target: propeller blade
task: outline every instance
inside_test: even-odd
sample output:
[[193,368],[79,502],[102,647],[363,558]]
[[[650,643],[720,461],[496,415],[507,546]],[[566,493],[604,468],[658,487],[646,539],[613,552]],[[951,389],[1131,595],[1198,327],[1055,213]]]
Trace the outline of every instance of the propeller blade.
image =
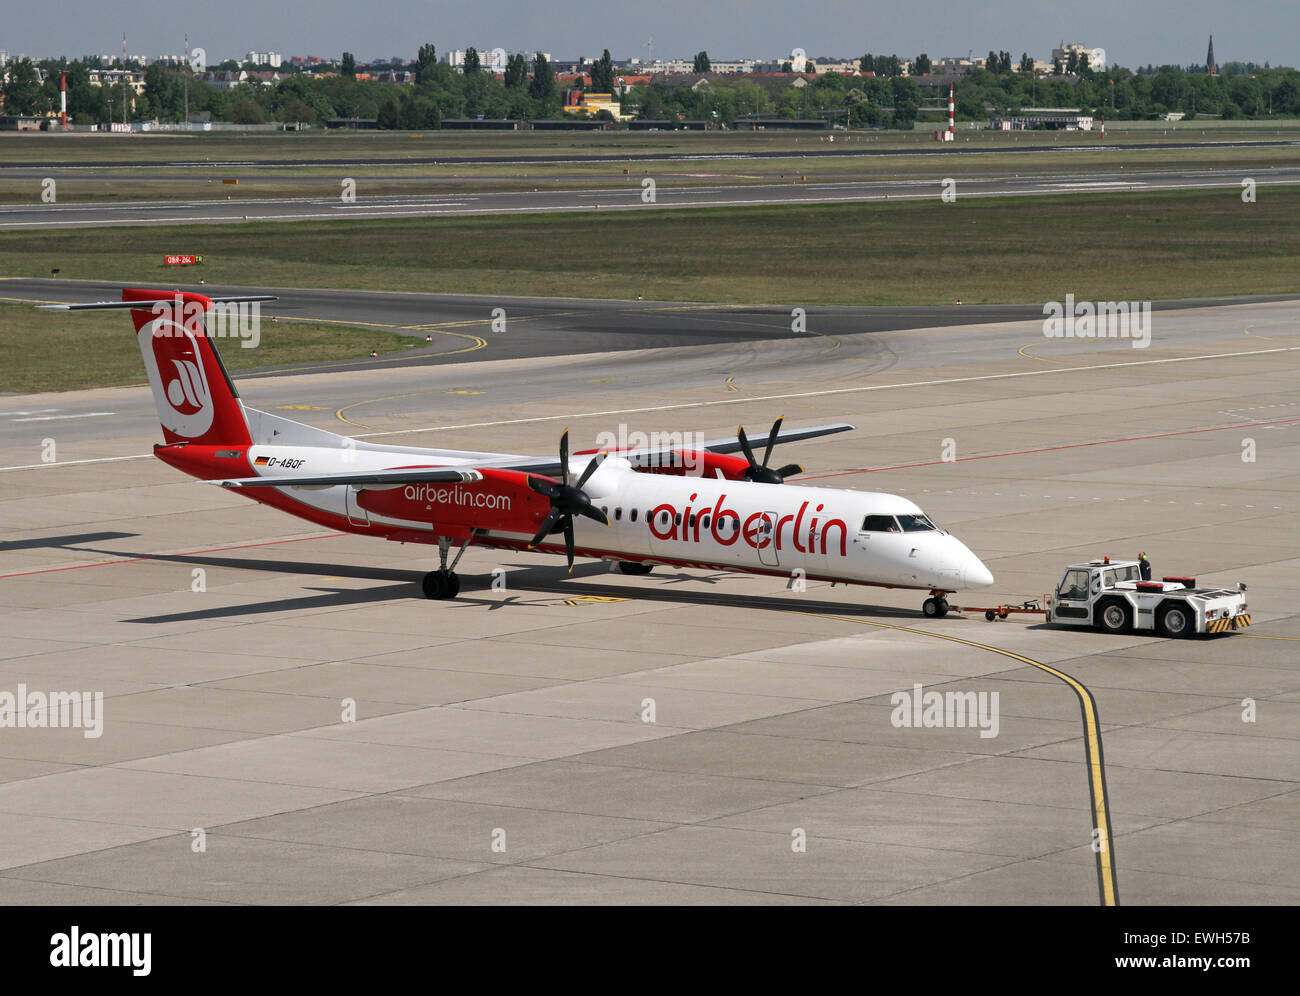
[[562,434],[560,441],[560,457],[562,469],[562,478],[564,483],[567,484],[569,480],[569,461],[568,430],[566,429]]
[[737,432],[738,440],[751,468],[758,466],[755,460],[748,440],[744,431],[743,426],[739,426]]
[[776,473],[783,479],[804,472],[804,468],[799,465],[793,464],[782,466]]
[[600,509],[593,506],[589,506],[586,508],[579,510],[579,514],[605,525],[610,525],[609,520],[607,515]]
[[604,461],[608,454],[606,453],[600,453],[589,462],[582,474],[576,483],[575,487],[582,488],[587,481]]
[[527,475],[527,483],[530,489],[543,496],[553,500],[560,494],[559,489],[555,484],[548,480],[531,475]]
[[563,513],[557,509],[552,508],[536,534],[530,542],[529,547],[537,547],[549,533],[559,519],[562,517]]
[[564,531],[564,535],[568,568],[569,572],[572,572],[574,561],[574,538],[573,521],[571,516],[565,517]]
[[777,439],[784,416],[780,416],[774,422],[769,435],[766,449],[762,463],[762,466],[767,466]]

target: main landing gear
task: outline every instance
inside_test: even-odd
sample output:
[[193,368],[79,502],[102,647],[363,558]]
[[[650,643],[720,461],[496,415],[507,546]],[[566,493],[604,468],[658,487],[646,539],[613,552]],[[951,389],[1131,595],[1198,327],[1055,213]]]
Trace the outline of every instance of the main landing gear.
[[459,594],[460,586],[459,576],[455,573],[447,570],[441,569],[425,574],[422,580],[422,586],[425,597],[431,599],[445,599],[454,598]]
[[454,569],[477,533],[471,532],[459,549],[449,567],[448,556],[451,546],[451,538],[443,536],[438,537],[440,568],[424,575],[422,582],[422,589],[426,598],[439,600],[456,598],[460,590],[460,580]]
[[923,603],[922,610],[924,615],[929,618],[943,618],[948,612],[950,607],[945,596],[947,592],[935,591]]

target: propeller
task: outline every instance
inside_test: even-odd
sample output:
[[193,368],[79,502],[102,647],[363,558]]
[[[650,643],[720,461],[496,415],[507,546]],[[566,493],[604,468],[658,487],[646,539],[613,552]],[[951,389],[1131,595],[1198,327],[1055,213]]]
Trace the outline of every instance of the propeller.
[[572,571],[574,560],[573,515],[581,515],[606,525],[610,523],[605,513],[593,506],[589,497],[581,488],[606,458],[606,453],[597,454],[588,464],[574,485],[569,485],[569,463],[568,432],[566,428],[560,439],[561,484],[548,479],[529,475],[526,482],[531,490],[549,499],[551,506],[549,513],[530,542],[530,548],[538,546],[557,524],[562,524],[569,570]]
[[796,464],[789,464],[775,470],[767,466],[777,439],[784,416],[780,416],[773,424],[769,434],[766,448],[761,465],[756,461],[743,428],[738,426],[738,440],[749,465],[744,474],[745,479],[758,483],[783,484],[785,478],[803,472],[803,468]]

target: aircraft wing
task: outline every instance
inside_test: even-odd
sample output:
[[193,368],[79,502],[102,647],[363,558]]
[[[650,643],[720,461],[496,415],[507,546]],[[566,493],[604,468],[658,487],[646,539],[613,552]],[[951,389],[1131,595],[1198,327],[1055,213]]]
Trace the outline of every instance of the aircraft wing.
[[[778,433],[773,444],[788,443],[856,429],[854,425],[846,423],[833,423],[824,425],[793,429],[782,429]],[[681,449],[695,447],[669,446],[639,448],[620,451],[610,451],[629,460],[633,467],[659,466],[663,456]],[[738,435],[704,442],[702,449],[721,454],[730,454],[744,451]],[[765,445],[768,437],[764,435],[751,440],[751,447],[756,442],[760,445]],[[574,456],[588,455],[599,451],[592,449],[577,451]],[[542,470],[534,469],[535,473],[546,473]]]
[[377,488],[398,486],[406,484],[443,482],[462,483],[482,480],[484,476],[475,466],[551,476],[557,476],[562,472],[559,460],[522,458],[513,460],[487,461],[480,464],[455,467],[414,467],[372,471],[346,472],[311,476],[281,474],[241,478],[213,479],[202,482],[229,488],[260,487],[293,487],[322,488],[343,485]]
[[[776,444],[793,442],[856,429],[854,425],[846,423],[834,423],[824,425],[793,429],[781,429],[775,439]],[[741,452],[743,448],[737,436],[705,442],[704,448],[716,453],[727,454]],[[765,437],[756,437],[759,442],[765,442]]]
[[229,488],[260,487],[309,487],[321,488],[342,485],[381,487],[430,482],[450,482],[461,483],[482,480],[483,475],[472,468],[425,468],[329,474],[315,476],[297,475],[272,475],[256,477],[207,480],[203,482]]
[[[283,474],[241,478],[215,479],[203,482],[229,488],[272,487],[323,488],[341,485],[376,488],[395,487],[407,484],[440,482],[463,483],[481,480],[484,475],[472,466],[464,465],[459,467],[419,467],[310,476]],[[481,467],[558,477],[563,472],[560,462],[553,458],[521,458],[481,463]],[[845,422],[780,431],[776,438],[776,443],[787,443],[855,429]],[[634,467],[654,465],[657,458],[674,451],[674,447],[632,449],[622,453]],[[704,448],[717,453],[735,453],[743,449],[737,436],[705,442]],[[600,450],[575,451],[574,457],[592,456]],[[587,464],[579,458],[571,469],[576,473]]]

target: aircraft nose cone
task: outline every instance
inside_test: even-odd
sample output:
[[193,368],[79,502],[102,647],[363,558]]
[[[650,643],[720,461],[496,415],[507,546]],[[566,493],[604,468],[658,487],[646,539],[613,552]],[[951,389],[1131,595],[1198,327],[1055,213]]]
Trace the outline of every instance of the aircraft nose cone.
[[972,555],[962,568],[962,579],[965,588],[982,588],[990,586],[994,583],[994,577],[984,564],[977,558]]

